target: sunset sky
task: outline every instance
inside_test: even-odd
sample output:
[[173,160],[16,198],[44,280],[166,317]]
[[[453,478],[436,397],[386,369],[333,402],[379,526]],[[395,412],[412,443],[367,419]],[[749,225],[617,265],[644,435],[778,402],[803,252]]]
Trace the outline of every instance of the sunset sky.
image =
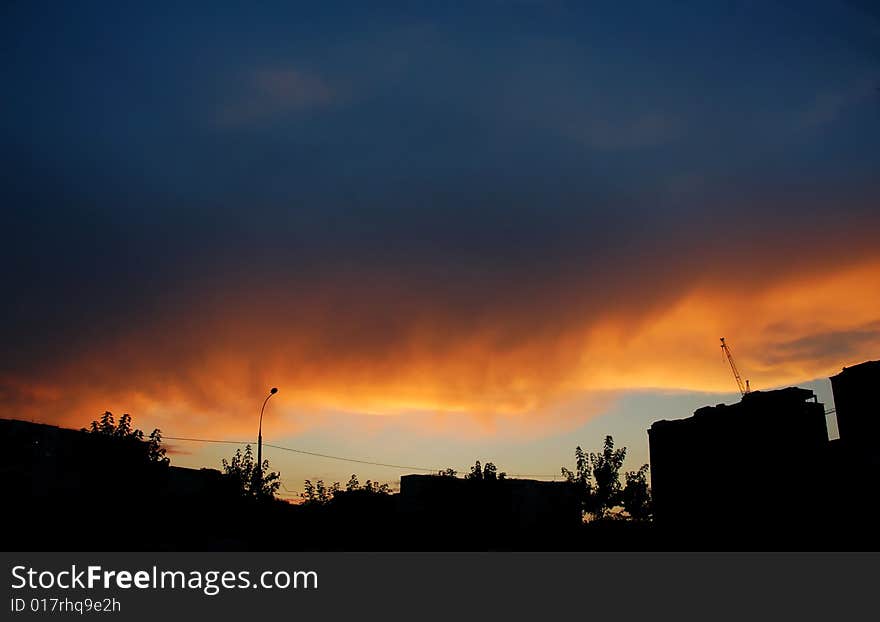
[[[630,469],[647,460],[647,428],[655,419],[686,417],[697,407],[739,398],[717,339],[726,336],[741,370],[756,390],[794,384],[811,387],[832,407],[827,377],[845,365],[880,358],[880,12],[869,2],[667,2],[494,1],[467,3],[298,3],[189,7],[177,3],[9,2],[0,7],[2,268],[0,415],[81,428],[106,410],[131,413],[137,426],[174,436],[255,440],[260,403],[271,385],[281,389],[268,405],[263,437],[274,444],[386,463],[463,469],[479,457],[510,473],[552,476],[571,461],[575,444],[596,450],[607,433],[631,449]],[[402,472],[266,449],[288,490],[300,490],[303,478],[395,480]],[[234,446],[169,442],[174,465],[216,467]]]

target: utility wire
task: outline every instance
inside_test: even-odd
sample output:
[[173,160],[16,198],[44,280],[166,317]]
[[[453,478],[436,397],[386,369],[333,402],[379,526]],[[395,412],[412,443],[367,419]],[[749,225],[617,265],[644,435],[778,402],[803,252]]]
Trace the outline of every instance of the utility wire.
[[197,442],[210,443],[236,444],[241,445],[253,444],[251,441],[215,440],[217,439],[206,439],[186,437],[175,437],[167,436],[163,434],[162,437],[163,440],[173,440]]
[[[309,451],[263,442],[263,446],[299,454],[360,464],[403,470],[437,473],[445,469],[393,464],[352,458]],[[252,441],[241,441],[184,437],[175,437],[163,435],[162,439],[194,442],[228,444],[245,445],[252,444]],[[519,474],[510,474],[511,476],[553,479],[559,476],[553,475]]]
[[414,470],[428,472],[439,472],[441,469],[391,464],[350,458],[330,455],[291,448],[281,446],[267,443],[263,443],[264,446],[270,447],[291,452],[318,457],[338,460],[355,463],[405,470]]
[[[351,458],[320,453],[282,446],[264,442],[263,446],[282,450],[300,454],[355,463],[406,470],[414,470],[428,472],[436,472],[443,469],[391,464]],[[205,439],[186,437],[175,437],[163,435],[163,439],[183,441],[210,443],[217,443],[245,445],[253,443],[249,441],[217,440],[218,439]]]

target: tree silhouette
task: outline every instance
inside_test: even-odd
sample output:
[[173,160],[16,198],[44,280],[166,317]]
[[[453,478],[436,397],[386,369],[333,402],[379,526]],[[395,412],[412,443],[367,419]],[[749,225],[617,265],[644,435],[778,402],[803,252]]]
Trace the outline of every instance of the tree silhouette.
[[352,474],[344,489],[342,489],[339,482],[334,482],[329,488],[322,480],[318,480],[314,483],[310,480],[304,480],[304,490],[300,495],[304,504],[319,505],[327,504],[337,498],[341,498],[387,495],[392,493],[390,485],[386,483],[382,484],[368,480],[361,486],[356,474]]
[[636,471],[626,473],[626,487],[621,486],[620,471],[626,456],[626,447],[615,449],[613,439],[610,435],[605,437],[602,452],[586,454],[579,445],[575,451],[575,471],[562,467],[561,472],[566,481],[574,486],[581,503],[584,514],[593,520],[599,520],[609,517],[614,509],[622,507],[628,516],[635,520],[646,520],[650,518],[651,512],[650,490],[647,483],[648,464],[644,465]]
[[152,431],[146,441],[144,441],[144,434],[142,430],[132,427],[132,417],[126,413],[121,416],[117,425],[111,411],[106,411],[98,420],[93,420],[88,429],[84,428],[81,430],[97,435],[121,439],[127,441],[146,442],[147,448],[146,456],[149,462],[167,466],[170,462],[166,455],[166,450],[162,445],[161,431],[157,428]]
[[469,473],[465,475],[465,479],[472,480],[483,481],[483,472],[481,464],[479,460],[477,460],[474,465],[471,469]]
[[[483,466],[478,459],[471,468],[469,473],[465,475],[465,479],[469,480],[484,481],[490,481],[505,480],[508,475],[504,472],[498,472],[495,464],[491,462],[487,462]],[[446,469],[446,471],[441,471],[438,475],[445,476],[450,476],[454,477],[457,473],[452,469]]]
[[625,459],[626,453],[626,448],[614,449],[613,439],[609,434],[605,439],[602,452],[596,453],[591,453],[589,457],[590,466],[595,482],[592,495],[590,495],[587,509],[597,519],[604,518],[612,508],[620,504],[621,496],[620,469]]
[[162,445],[161,431],[157,428],[152,431],[149,436],[147,441],[148,445],[148,457],[151,462],[166,465],[170,464],[170,460],[166,455],[166,449]]
[[89,432],[103,435],[112,436],[116,431],[115,421],[111,411],[107,411],[101,416],[100,420],[93,420],[90,425]]
[[360,490],[361,491],[373,495],[385,495],[392,493],[390,485],[386,483],[373,482],[370,480],[367,481]]
[[273,499],[280,485],[280,473],[269,471],[269,459],[263,460],[262,465],[258,465],[255,458],[250,444],[247,444],[244,452],[238,448],[230,461],[222,458],[222,464],[225,476],[233,482],[235,488],[242,497],[262,501]]
[[[123,414],[111,435],[122,438],[135,438],[139,440],[143,440],[143,432],[138,429],[133,429],[131,416],[128,414]],[[109,415],[112,421],[112,416],[108,411],[105,416]]]
[[592,470],[586,454],[580,446],[576,446],[575,456],[576,470],[573,472],[565,467],[561,467],[561,472],[566,481],[574,485],[577,495],[581,502],[582,506],[582,510],[586,511],[588,500],[593,491],[592,482]]
[[[304,504],[325,504],[331,501],[335,495],[339,492],[340,488],[339,482],[335,482],[328,488],[322,480],[317,480],[314,484],[309,480],[305,480],[304,485],[304,492],[300,494]],[[356,477],[352,477],[356,482]],[[353,483],[350,480],[349,484]]]
[[647,482],[648,465],[644,464],[636,471],[630,471],[625,474],[626,483],[622,493],[622,504],[624,509],[631,518],[635,520],[642,521],[649,520],[652,515],[652,502],[650,489]]
[[439,477],[440,476],[447,477],[453,477],[453,478],[457,476],[457,471],[451,468],[447,468],[438,472]]

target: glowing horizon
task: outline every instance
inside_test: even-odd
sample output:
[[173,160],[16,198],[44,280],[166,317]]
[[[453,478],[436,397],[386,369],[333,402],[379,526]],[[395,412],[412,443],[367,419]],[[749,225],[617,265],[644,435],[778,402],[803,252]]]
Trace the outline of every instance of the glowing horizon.
[[[271,402],[268,435],[355,455],[400,456],[442,463],[485,447],[542,470],[581,433],[612,427],[642,454],[653,404],[631,401],[643,394],[664,405],[664,416],[687,416],[699,398],[736,391],[717,339],[726,336],[743,375],[755,390],[825,378],[845,365],[880,358],[880,191],[877,143],[880,65],[875,55],[877,16],[854,6],[687,6],[599,7],[570,3],[389,8],[266,7],[257,21],[244,7],[216,7],[211,21],[195,6],[150,14],[119,8],[109,29],[103,8],[58,7],[50,14],[26,3],[8,9],[0,26],[8,55],[8,91],[0,112],[4,170],[0,227],[4,290],[0,369],[0,415],[81,428],[104,411],[132,414],[138,426],[178,436],[253,438],[256,411],[269,386],[282,390]],[[217,464],[217,452],[193,455],[191,464]]]
[[[755,389],[784,385],[830,375],[843,366],[875,358],[880,347],[875,309],[880,308],[880,262],[873,261],[828,272],[768,285],[744,298],[733,299],[727,289],[685,291],[679,299],[633,321],[600,315],[587,325],[556,326],[555,338],[498,345],[496,331],[469,332],[463,337],[447,332],[442,351],[415,324],[395,349],[383,343],[359,350],[355,359],[344,349],[335,353],[325,341],[307,341],[308,334],[281,334],[269,327],[272,338],[254,338],[264,349],[249,356],[245,350],[226,340],[222,334],[174,335],[170,349],[166,332],[128,335],[119,343],[112,343],[31,384],[4,377],[5,413],[75,426],[105,410],[133,413],[154,425],[189,434],[210,427],[235,435],[250,431],[252,403],[265,386],[278,385],[282,390],[272,403],[276,413],[310,413],[310,420],[330,411],[382,416],[420,412],[455,417],[459,433],[468,436],[491,433],[484,421],[505,417],[531,435],[550,422],[542,419],[543,412],[577,395],[596,394],[597,408],[583,413],[582,418],[601,413],[609,394],[641,389],[729,393],[734,382],[718,348],[718,336],[727,335],[742,372]],[[302,417],[281,417],[275,422],[277,433],[288,434],[303,428]],[[235,324],[221,314],[209,321],[214,326]],[[334,329],[354,331],[358,328],[333,323]],[[324,353],[318,363],[309,359],[315,351]],[[168,356],[179,362],[172,368]],[[860,297],[847,296],[858,289]]]

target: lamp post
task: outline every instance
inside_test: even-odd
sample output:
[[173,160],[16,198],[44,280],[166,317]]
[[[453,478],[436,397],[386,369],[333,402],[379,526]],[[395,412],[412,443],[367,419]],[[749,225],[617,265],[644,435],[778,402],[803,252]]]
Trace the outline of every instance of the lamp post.
[[266,397],[262,405],[260,415],[258,438],[258,453],[257,476],[258,483],[261,485],[262,479],[262,420],[266,404],[271,396],[278,392],[277,387],[272,387],[269,393]]

